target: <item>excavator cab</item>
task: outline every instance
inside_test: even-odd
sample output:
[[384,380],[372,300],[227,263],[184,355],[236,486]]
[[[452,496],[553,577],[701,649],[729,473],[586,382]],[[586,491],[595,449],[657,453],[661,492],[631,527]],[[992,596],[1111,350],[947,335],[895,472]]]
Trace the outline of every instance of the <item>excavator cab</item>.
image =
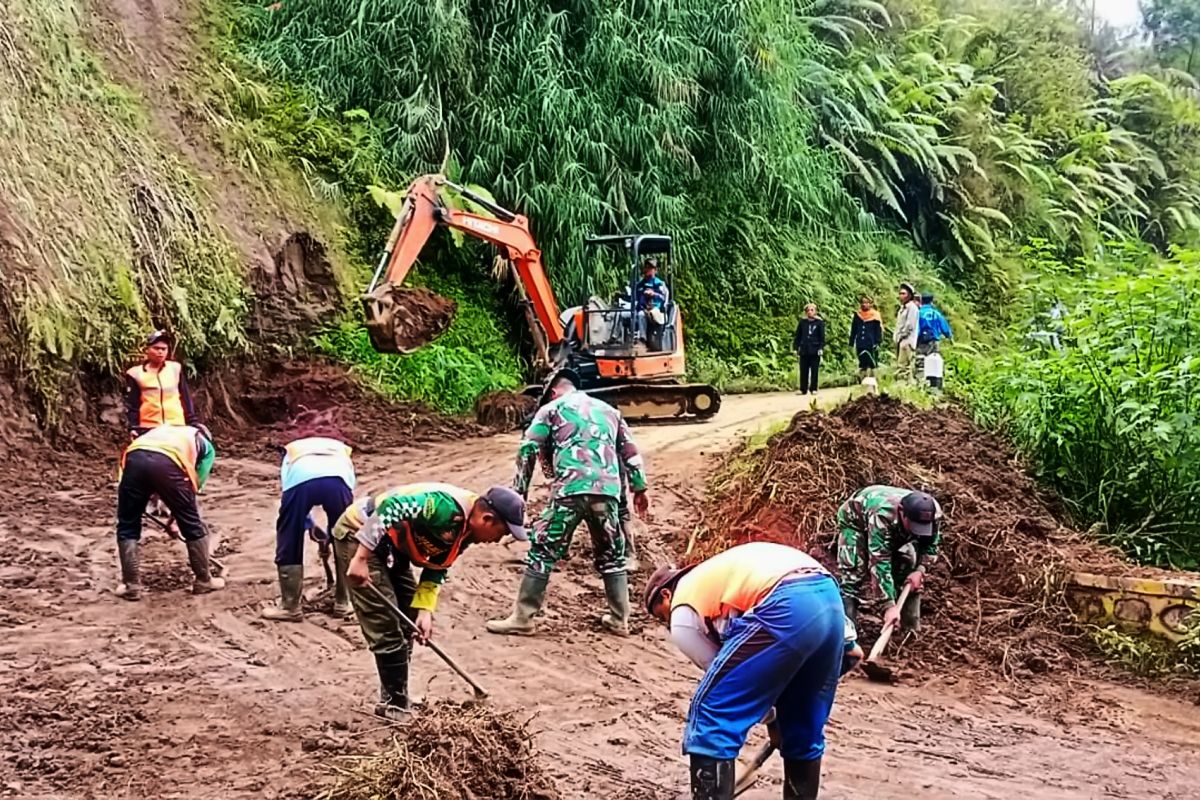
[[[650,234],[595,236],[584,239],[588,248],[607,247],[617,250],[628,263],[627,280],[610,306],[594,299],[581,310],[581,319],[577,319],[574,332],[580,348],[600,357],[628,357],[652,354],[670,354],[678,349],[678,312],[674,297],[674,282],[671,268],[672,242],[669,236]],[[659,284],[656,298],[652,300],[645,293],[643,283],[645,269],[650,263],[656,267]]]
[[[700,419],[712,416],[720,408],[720,395],[713,386],[681,383],[686,373],[682,314],[675,299],[671,237],[657,234],[624,234],[587,237],[584,244],[590,248],[607,248],[619,254],[627,280],[613,305],[594,298],[576,312],[566,327],[570,345],[568,361],[583,380],[585,390],[619,407],[627,419]],[[662,285],[655,284],[657,301],[652,302],[645,292],[644,269],[652,258]]]

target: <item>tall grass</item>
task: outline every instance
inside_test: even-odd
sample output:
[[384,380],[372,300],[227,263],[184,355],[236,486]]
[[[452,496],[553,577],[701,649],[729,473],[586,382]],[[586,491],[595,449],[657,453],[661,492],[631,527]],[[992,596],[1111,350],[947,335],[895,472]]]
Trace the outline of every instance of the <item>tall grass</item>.
[[[891,231],[881,230],[841,184],[842,165],[818,139],[815,118],[798,99],[808,59],[822,51],[812,22],[795,7],[765,0],[737,4],[692,0],[670,4],[595,0],[561,9],[530,0],[499,3],[317,0],[274,7],[238,0],[235,31],[248,57],[265,75],[306,89],[338,112],[361,113],[380,134],[379,181],[396,186],[449,160],[464,178],[489,188],[498,201],[529,216],[564,306],[617,288],[597,276],[581,245],[585,234],[633,230],[664,231],[675,236],[690,343],[733,371],[753,371],[750,358],[789,346],[796,315],[813,296],[848,313],[861,289],[882,293],[900,277],[932,279],[933,268]],[[459,274],[471,275],[476,249],[457,254]]]
[[80,26],[85,9],[77,0],[12,0],[5,5],[0,30],[0,257],[4,263],[4,280],[0,285],[0,316],[4,316],[4,358],[25,376],[41,405],[45,421],[53,425],[61,416],[60,396],[80,368],[109,373],[117,372],[150,326],[173,328],[193,359],[245,347],[243,323],[249,295],[233,249],[213,218],[210,197],[176,156],[157,142],[138,97],[111,79],[89,51]]
[[[1013,332],[1012,348],[977,371],[966,397],[985,421],[1004,427],[1047,482],[1057,488],[1082,523],[1101,522],[1108,538],[1145,562],[1188,568],[1200,568],[1200,523],[1194,513],[1200,498],[1200,365],[1195,353],[1200,340],[1200,317],[1192,307],[1200,289],[1200,251],[1179,251],[1164,261],[1143,248],[1127,245],[1107,261],[1061,265],[1057,279],[1042,278],[1028,296],[1039,317]],[[1061,351],[1030,340],[1030,331],[1054,327],[1044,315],[1057,297],[1067,311],[1061,323]]]

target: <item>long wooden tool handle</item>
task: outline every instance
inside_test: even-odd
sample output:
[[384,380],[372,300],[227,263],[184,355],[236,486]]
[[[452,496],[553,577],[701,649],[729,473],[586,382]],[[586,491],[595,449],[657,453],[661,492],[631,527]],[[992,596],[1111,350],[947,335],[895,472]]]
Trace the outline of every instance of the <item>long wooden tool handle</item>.
[[[468,683],[473,689],[476,695],[480,697],[486,697],[488,693],[465,671],[447,654],[437,645],[431,641],[426,641],[426,645],[445,662],[448,666]],[[408,618],[400,608],[379,591],[378,587],[368,583],[365,587],[403,623],[410,629],[415,632],[417,628],[414,622]]]
[[[871,650],[866,660],[874,662],[886,646],[890,639],[895,629],[895,622],[884,627],[880,636]],[[911,590],[911,584],[906,583],[896,602],[897,607],[902,609],[910,594]]]
[[[738,797],[750,788],[754,783],[759,771],[776,749],[775,745],[769,742],[761,748],[741,774],[735,777],[734,797]],[[735,768],[735,774],[742,765],[739,762]]]

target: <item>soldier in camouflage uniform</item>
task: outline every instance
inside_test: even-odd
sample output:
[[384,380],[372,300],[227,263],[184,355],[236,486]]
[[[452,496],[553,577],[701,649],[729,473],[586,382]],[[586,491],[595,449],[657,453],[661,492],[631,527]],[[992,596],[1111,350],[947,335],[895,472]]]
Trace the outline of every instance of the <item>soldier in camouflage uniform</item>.
[[[471,544],[497,542],[506,534],[525,541],[524,500],[508,487],[494,487],[481,496],[455,486],[438,483],[423,483],[398,487],[353,503],[339,518],[332,532],[339,569],[346,569],[350,599],[366,641],[375,658],[381,685],[381,701],[374,713],[395,720],[410,707],[407,686],[413,632],[406,629],[379,598],[365,587],[370,584],[415,621],[420,642],[430,639],[439,592],[449,568]],[[419,582],[413,578],[412,566],[421,568]]]
[[580,523],[586,523],[592,538],[594,564],[603,579],[609,612],[600,619],[606,629],[621,636],[628,633],[629,602],[625,542],[618,514],[622,490],[622,463],[627,471],[635,509],[644,516],[648,507],[642,458],[620,413],[609,405],[576,389],[580,378],[571,370],[561,370],[552,377],[543,396],[543,403],[526,432],[519,449],[514,490],[525,497],[539,454],[544,465],[552,465],[554,477],[550,500],[530,534],[531,544],[515,608],[507,618],[487,622],[487,631],[500,634],[530,634],[535,630],[534,617],[543,606],[549,577],[556,563],[567,555],[573,534]]
[[[936,500],[926,493],[890,486],[872,485],[858,491],[839,508],[837,517],[840,528],[838,563],[847,617],[856,622],[857,610],[865,598],[869,573],[887,605],[883,622],[899,621],[912,630],[920,630],[920,596],[926,569],[936,561],[940,542],[939,523],[943,514]],[[912,584],[910,596],[903,609],[897,608],[897,582]]]

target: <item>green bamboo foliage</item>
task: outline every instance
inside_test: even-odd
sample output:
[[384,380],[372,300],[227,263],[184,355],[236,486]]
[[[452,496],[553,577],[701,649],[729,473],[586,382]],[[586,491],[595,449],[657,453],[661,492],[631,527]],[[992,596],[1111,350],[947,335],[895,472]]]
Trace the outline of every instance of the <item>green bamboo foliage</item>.
[[[839,159],[816,134],[815,112],[796,100],[809,77],[805,67],[824,47],[819,37],[864,26],[846,14],[827,16],[817,5],[755,0],[716,3],[711,0],[607,0],[468,2],[307,0],[270,11],[246,2],[239,29],[254,60],[269,74],[313,87],[338,108],[362,108],[383,131],[391,183],[440,167],[448,149],[463,178],[488,187],[501,202],[530,216],[564,302],[573,303],[602,288],[587,280],[592,268],[580,245],[586,233],[660,229],[675,236],[682,265],[680,293],[690,304],[693,340],[723,348],[732,308],[757,315],[750,339],[725,352],[749,350],[780,331],[762,317],[794,312],[800,297],[812,296],[815,267],[840,268],[888,253],[888,270],[920,269],[920,259],[893,246],[895,235],[881,230],[839,180]],[[864,3],[858,13],[871,16],[882,9]],[[851,278],[848,297],[862,289]]]

